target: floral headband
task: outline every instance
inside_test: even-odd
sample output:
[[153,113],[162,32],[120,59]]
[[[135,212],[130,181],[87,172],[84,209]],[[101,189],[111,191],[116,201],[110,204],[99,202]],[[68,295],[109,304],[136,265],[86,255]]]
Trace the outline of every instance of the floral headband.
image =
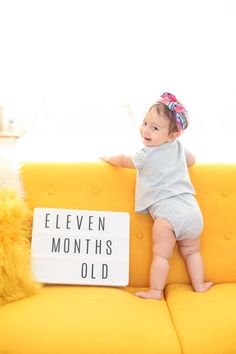
[[167,106],[170,111],[174,112],[177,126],[182,130],[184,130],[187,128],[188,124],[188,118],[187,111],[183,105],[179,102],[173,94],[166,92],[162,94],[160,98],[157,102],[159,102]]

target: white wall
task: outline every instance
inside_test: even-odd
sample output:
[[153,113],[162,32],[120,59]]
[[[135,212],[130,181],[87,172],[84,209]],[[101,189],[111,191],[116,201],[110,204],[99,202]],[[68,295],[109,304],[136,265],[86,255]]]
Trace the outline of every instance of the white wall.
[[[150,104],[164,91],[171,91],[184,103],[190,112],[191,124],[183,137],[188,147],[194,150],[200,161],[235,161],[236,120],[235,111],[236,83],[235,55],[236,11],[235,0],[104,0],[20,0],[2,0],[0,4],[0,43],[1,47],[0,64],[0,104],[5,108],[5,120],[13,118],[17,129],[58,129],[61,133],[55,137],[56,151],[64,138],[62,132],[73,133],[74,144],[69,149],[78,149],[86,144],[92,153],[94,140],[96,146],[108,149],[112,143],[118,148],[132,147],[137,140],[128,138],[128,134],[133,128],[129,115],[131,109],[133,123],[138,126],[143,114]],[[119,130],[125,130],[121,140],[111,135],[114,127]],[[30,143],[36,145],[35,137]],[[48,140],[53,136],[49,133]]]

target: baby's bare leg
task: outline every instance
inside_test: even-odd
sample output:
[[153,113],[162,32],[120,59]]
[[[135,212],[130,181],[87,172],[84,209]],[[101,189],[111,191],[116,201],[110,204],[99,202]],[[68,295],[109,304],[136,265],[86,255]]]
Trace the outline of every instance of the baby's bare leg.
[[145,292],[138,292],[134,294],[138,296],[147,299],[161,299],[163,295],[163,291],[165,286],[169,270],[169,259],[172,255],[176,240],[171,224],[165,219],[156,219],[153,226],[153,257],[150,272],[150,287],[149,291]]
[[179,250],[186,263],[187,268],[193,289],[198,292],[203,292],[209,289],[213,284],[212,282],[206,282],[204,279],[204,267],[202,257],[200,253],[200,242],[199,238],[197,239],[186,239],[179,241]]

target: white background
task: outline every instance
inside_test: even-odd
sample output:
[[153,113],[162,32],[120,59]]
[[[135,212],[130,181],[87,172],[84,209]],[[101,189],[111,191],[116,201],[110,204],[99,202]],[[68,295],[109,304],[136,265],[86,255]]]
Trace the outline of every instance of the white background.
[[25,129],[29,132],[14,146],[21,159],[66,160],[94,159],[98,155],[135,149],[138,143],[136,132],[145,111],[159,96],[164,91],[171,91],[182,101],[189,111],[191,123],[183,138],[188,148],[196,154],[199,161],[212,161],[235,162],[236,119],[235,110],[236,84],[235,64],[236,0],[98,0],[0,0],[0,103],[4,108],[5,127],[10,119],[14,119],[15,129]]

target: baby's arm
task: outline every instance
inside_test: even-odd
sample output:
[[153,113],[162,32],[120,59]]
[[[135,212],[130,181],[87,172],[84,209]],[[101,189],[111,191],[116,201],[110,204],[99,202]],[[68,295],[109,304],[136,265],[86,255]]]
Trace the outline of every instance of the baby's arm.
[[117,156],[107,157],[105,156],[101,157],[102,160],[117,167],[131,168],[135,168],[134,163],[133,165],[132,159],[128,156],[123,155],[119,155]]
[[188,167],[190,167],[194,165],[196,161],[195,157],[191,152],[187,151],[186,155],[186,159]]

